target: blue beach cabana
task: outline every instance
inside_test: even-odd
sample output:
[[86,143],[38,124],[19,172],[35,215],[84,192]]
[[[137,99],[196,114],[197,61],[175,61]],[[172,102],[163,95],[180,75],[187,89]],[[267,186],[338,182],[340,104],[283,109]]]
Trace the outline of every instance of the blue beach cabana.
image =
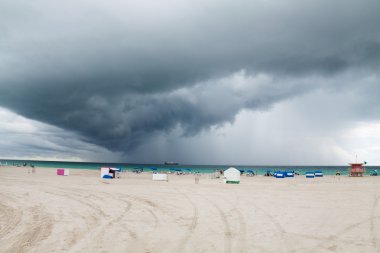
[[316,170],[314,174],[315,176],[316,177],[323,177],[323,172],[319,170],[317,172]]
[[286,171],[285,174],[286,177],[294,177],[294,171]]
[[307,178],[314,178],[315,176],[314,172],[307,172],[305,173],[306,177]]
[[285,173],[281,171],[278,171],[274,173],[274,177],[277,178],[285,178]]

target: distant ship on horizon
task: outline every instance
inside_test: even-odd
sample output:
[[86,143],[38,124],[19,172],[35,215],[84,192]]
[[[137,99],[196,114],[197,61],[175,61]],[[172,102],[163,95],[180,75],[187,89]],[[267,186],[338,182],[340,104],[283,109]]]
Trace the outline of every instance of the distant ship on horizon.
[[164,165],[179,165],[179,163],[175,162],[165,162]]

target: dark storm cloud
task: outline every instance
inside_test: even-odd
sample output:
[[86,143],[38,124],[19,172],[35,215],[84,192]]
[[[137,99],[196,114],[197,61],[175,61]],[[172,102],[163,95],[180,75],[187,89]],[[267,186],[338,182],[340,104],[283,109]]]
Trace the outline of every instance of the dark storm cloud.
[[235,115],[244,108],[261,109],[269,107],[274,103],[321,87],[320,80],[339,86],[334,80],[341,73],[357,71],[376,74],[379,67],[380,35],[378,27],[380,23],[380,2],[367,0],[363,1],[235,1],[162,1],[154,3],[142,1],[124,3],[117,1],[68,1],[64,3],[48,1],[21,2],[7,1],[0,2],[0,106],[6,107],[24,116],[77,132],[86,140],[114,150],[129,150],[153,135],[165,134],[178,127],[182,129],[184,135],[192,135],[212,126],[233,120]]

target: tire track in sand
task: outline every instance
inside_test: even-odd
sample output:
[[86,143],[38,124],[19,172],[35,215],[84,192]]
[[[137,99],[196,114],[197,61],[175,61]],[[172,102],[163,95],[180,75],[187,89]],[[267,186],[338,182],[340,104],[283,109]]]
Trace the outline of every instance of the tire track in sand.
[[[148,212],[153,218],[154,223],[154,227],[155,229],[158,227],[159,219],[157,215],[150,209],[156,210],[160,210],[160,208],[153,202],[149,200],[142,198],[125,194],[121,195],[124,196],[129,199],[138,203],[143,204],[142,207],[143,205],[144,210]],[[149,206],[150,208],[145,207],[145,206]]]
[[[239,242],[235,245],[239,248],[233,250],[233,252],[254,252],[251,248],[247,248],[247,230],[246,221],[243,215],[239,209],[238,207],[240,198],[239,194],[235,191],[234,190],[235,197],[235,201],[233,202],[234,203],[230,202],[229,203],[231,207],[230,211],[227,213],[231,216],[237,217],[236,218],[239,225],[239,230],[235,232],[236,239]],[[256,248],[258,253],[259,252],[269,252],[268,250],[258,245],[254,245],[254,248]],[[219,195],[218,199],[223,199],[224,195]],[[255,241],[251,238],[250,239],[251,241]],[[232,244],[231,247],[232,249]]]
[[[106,231],[114,225],[121,219],[130,211],[132,207],[132,203],[129,201],[121,198],[117,195],[104,192],[99,192],[96,194],[88,194],[88,191],[81,189],[73,189],[71,190],[76,193],[78,203],[80,199],[82,199],[81,204],[85,206],[91,207],[99,215],[93,216],[96,222],[96,226],[87,226],[88,230],[92,230],[95,235],[92,239],[92,241],[95,237],[95,245],[101,245],[104,240],[105,231]],[[102,203],[106,199],[123,203],[124,207],[117,211],[121,212],[115,217],[114,215],[108,215],[101,207],[98,202]],[[74,235],[75,240],[71,240],[68,246],[70,250],[79,240],[77,239],[83,239],[83,235],[79,237]],[[130,237],[135,240],[137,239],[136,234],[128,228],[126,229]],[[98,194],[104,195],[104,197],[96,195]],[[87,242],[88,246],[91,243]]]
[[269,222],[267,223],[271,224],[274,229],[275,234],[277,234],[279,238],[282,242],[281,245],[283,245],[282,250],[283,252],[287,252],[290,251],[289,248],[287,241],[285,237],[285,236],[287,233],[285,230],[273,215],[266,211],[262,208],[255,204],[251,203],[254,208],[265,216]]
[[239,252],[244,253],[242,252],[247,252],[246,246],[247,242],[246,241],[247,235],[246,223],[244,218],[242,214],[239,210],[239,209],[235,207],[229,212],[231,213],[235,213],[238,219],[239,227],[239,234],[238,232],[239,238],[239,244],[240,248]]
[[[243,215],[238,207],[240,198],[239,194],[235,191],[234,190],[235,196],[235,201],[234,203],[230,203],[231,207],[231,210],[229,211],[229,215],[236,217],[237,220],[239,225],[239,229],[236,234],[238,242],[237,247],[240,247],[237,249],[233,251],[236,252],[253,252],[251,248],[247,249],[247,230],[246,221]],[[258,252],[267,252],[269,251],[263,248],[263,247],[256,245],[254,245]],[[220,196],[221,200],[224,196]],[[250,238],[251,240],[252,242],[252,238]]]
[[196,194],[199,196],[203,198],[209,202],[218,212],[220,218],[224,226],[224,252],[227,253],[231,253],[232,251],[232,235],[231,226],[228,221],[226,213],[225,213],[221,207],[214,202],[207,198],[199,194]]
[[[131,210],[132,206],[132,202],[120,198],[116,198],[114,194],[105,193],[101,193],[108,197],[105,198],[111,198],[114,200],[123,202],[126,206],[120,210],[120,214],[117,216],[111,219],[104,225],[102,227],[97,234],[96,239],[97,237],[97,243],[101,243],[105,234],[106,229],[107,230],[114,225],[124,217]],[[128,232],[128,233],[133,239],[137,239],[136,234],[132,231],[130,229],[126,228]],[[102,199],[98,197],[101,201]]]
[[14,229],[19,223],[21,219],[22,212],[9,206],[0,203],[0,238],[4,238],[4,236]]
[[[317,252],[321,250],[321,249],[325,249],[328,250],[329,248],[329,246],[333,246],[335,245],[330,245],[335,242],[344,235],[353,230],[357,228],[366,223],[372,222],[371,221],[372,219],[371,218],[367,218],[367,219],[354,223],[344,228],[337,232],[333,235],[329,236],[324,240],[317,244],[311,252]],[[348,244],[356,243],[356,241],[354,240],[343,240]]]
[[17,252],[24,252],[28,251],[39,242],[47,238],[51,233],[53,224],[53,220],[51,216],[46,213],[39,207],[34,207],[30,209],[32,216],[32,223],[26,228],[24,233],[20,235],[19,239],[10,247]]
[[[121,194],[122,197],[127,199],[135,204],[140,206],[143,210],[150,214],[153,219],[153,222],[152,226],[154,230],[149,232],[154,234],[156,230],[160,228],[159,224],[160,222],[159,216],[156,213],[158,211],[167,216],[172,218],[172,216],[170,215],[157,204],[151,200],[136,196],[128,194]],[[141,240],[140,247],[141,247],[141,251],[146,252],[155,252],[155,250],[152,250],[152,245],[145,240]],[[139,241],[140,239],[137,234],[137,233],[129,229],[129,232],[134,241]],[[160,245],[160,250],[164,252],[165,252],[163,249],[163,245]]]
[[[192,212],[192,216],[190,225],[188,227],[186,234],[180,239],[177,247],[175,251],[176,252],[182,252],[185,247],[193,234],[196,227],[197,227],[198,223],[199,215],[198,208],[190,198],[187,194],[181,192],[182,195],[188,200],[191,205],[193,210]],[[176,190],[179,192],[180,192],[178,189]]]
[[380,196],[377,196],[374,201],[373,206],[371,212],[370,224],[370,228],[372,240],[372,244],[375,249],[376,250],[380,252],[380,245],[379,241],[380,239],[378,235],[377,236],[377,231],[376,226],[378,225],[378,221],[379,217],[375,215],[379,213],[380,212],[376,212],[377,208],[378,205],[380,200]]
[[[95,205],[92,201],[88,201],[91,195],[82,196],[79,190],[77,189],[70,191],[67,189],[61,188],[57,188],[58,191],[45,192],[45,193],[70,201],[72,201],[90,210],[90,212],[82,213],[78,212],[74,212],[73,216],[74,215],[80,217],[85,221],[86,227],[86,233],[82,233],[78,232],[78,228],[74,230],[67,232],[67,236],[64,240],[67,242],[64,246],[63,250],[68,251],[81,241],[86,238],[86,244],[88,249],[91,244],[86,234],[91,233],[99,226],[100,222],[105,215],[105,214],[98,205]],[[76,194],[67,194],[71,192]],[[73,210],[70,211],[73,213]]]
[[[235,201],[233,204],[230,202],[231,209],[228,214],[233,216],[234,212],[236,214],[235,216],[237,219],[239,225],[239,229],[236,234],[237,236],[238,242],[237,246],[239,247],[239,250],[234,250],[234,252],[247,252],[246,246],[247,244],[247,239],[246,241],[247,235],[246,222],[243,215],[240,211],[238,207],[240,199],[239,193],[238,195],[235,189],[234,191],[235,199]],[[220,199],[223,199],[223,196],[220,196]]]

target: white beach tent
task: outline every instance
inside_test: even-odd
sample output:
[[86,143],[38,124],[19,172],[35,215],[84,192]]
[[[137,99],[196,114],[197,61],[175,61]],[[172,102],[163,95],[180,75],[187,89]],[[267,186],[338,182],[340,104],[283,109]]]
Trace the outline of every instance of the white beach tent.
[[240,171],[235,168],[231,167],[230,168],[224,171],[224,173],[223,173],[226,180],[224,181],[227,183],[235,184],[239,184],[240,182]]
[[168,181],[168,175],[166,174],[155,173],[157,174],[152,174],[153,177],[152,178],[153,181]]

